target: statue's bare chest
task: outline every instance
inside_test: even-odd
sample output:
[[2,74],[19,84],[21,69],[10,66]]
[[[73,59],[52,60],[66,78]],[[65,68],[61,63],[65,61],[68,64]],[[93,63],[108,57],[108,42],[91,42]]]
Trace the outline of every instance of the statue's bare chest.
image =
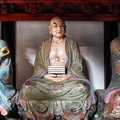
[[[51,64],[55,63],[53,64],[65,64],[66,53],[65,50],[65,43],[64,43],[62,44],[58,46],[57,46],[53,44],[51,45],[50,56],[49,54],[50,62]],[[58,63],[58,62],[59,62],[60,63]]]

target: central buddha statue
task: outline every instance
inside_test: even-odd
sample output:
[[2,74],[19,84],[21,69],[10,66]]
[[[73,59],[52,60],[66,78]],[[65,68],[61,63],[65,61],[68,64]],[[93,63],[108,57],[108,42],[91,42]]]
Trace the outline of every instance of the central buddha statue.
[[35,120],[82,120],[80,119],[88,120],[88,118],[96,103],[96,98],[94,94],[94,90],[92,85],[88,79],[84,76],[83,71],[82,61],[82,57],[79,50],[79,47],[76,41],[70,38],[69,38],[65,35],[66,31],[66,27],[65,22],[62,18],[58,17],[55,17],[51,19],[49,28],[51,36],[51,37],[42,41],[38,49],[34,65],[34,72],[32,76],[32,77],[25,81],[20,92],[19,93],[18,98],[18,103],[22,108],[26,117]]

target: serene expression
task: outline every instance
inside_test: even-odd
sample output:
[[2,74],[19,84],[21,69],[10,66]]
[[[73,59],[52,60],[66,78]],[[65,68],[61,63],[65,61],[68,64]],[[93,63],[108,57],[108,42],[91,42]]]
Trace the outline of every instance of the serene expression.
[[57,18],[52,20],[51,20],[49,28],[50,32],[53,36],[53,37],[60,38],[64,36],[66,32],[66,26],[64,22],[64,21],[59,18]]

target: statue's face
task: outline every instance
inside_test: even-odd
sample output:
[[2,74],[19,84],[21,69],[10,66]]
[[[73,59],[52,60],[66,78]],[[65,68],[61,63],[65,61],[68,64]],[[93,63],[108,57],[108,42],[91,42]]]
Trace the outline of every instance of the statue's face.
[[51,20],[49,28],[50,30],[50,32],[54,37],[59,38],[63,37],[65,35],[66,31],[66,27],[64,21],[62,21],[62,20],[58,18],[59,19],[55,19]]

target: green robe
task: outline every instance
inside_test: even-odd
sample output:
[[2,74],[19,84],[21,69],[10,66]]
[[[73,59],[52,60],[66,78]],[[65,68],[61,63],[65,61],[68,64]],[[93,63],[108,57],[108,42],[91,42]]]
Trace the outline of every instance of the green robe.
[[22,88],[20,92],[20,99],[19,101],[21,106],[24,108],[26,116],[30,118],[41,119],[47,119],[51,120],[53,115],[60,115],[64,117],[66,119],[72,119],[72,117],[75,117],[76,119],[80,119],[84,117],[87,111],[88,110],[89,110],[91,105],[96,103],[96,99],[94,95],[94,91],[92,86],[90,82],[84,77],[82,70],[82,57],[81,57],[78,45],[76,41],[68,38],[66,38],[65,45],[65,49],[67,57],[68,55],[68,60],[66,64],[67,72],[69,74],[71,74],[71,78],[63,82],[57,82],[57,83],[47,79],[43,78],[44,74],[45,74],[49,71],[47,71],[49,63],[49,56],[51,43],[51,39],[49,39],[43,40],[39,47],[36,57],[35,63],[34,66],[34,71],[33,76],[24,83]]
[[115,119],[120,119],[120,36],[111,41],[110,46],[111,58],[111,62],[112,72],[111,81],[107,89],[103,92],[102,96],[104,99],[105,104],[104,109],[103,117],[105,117],[107,119],[113,119],[117,118]]

